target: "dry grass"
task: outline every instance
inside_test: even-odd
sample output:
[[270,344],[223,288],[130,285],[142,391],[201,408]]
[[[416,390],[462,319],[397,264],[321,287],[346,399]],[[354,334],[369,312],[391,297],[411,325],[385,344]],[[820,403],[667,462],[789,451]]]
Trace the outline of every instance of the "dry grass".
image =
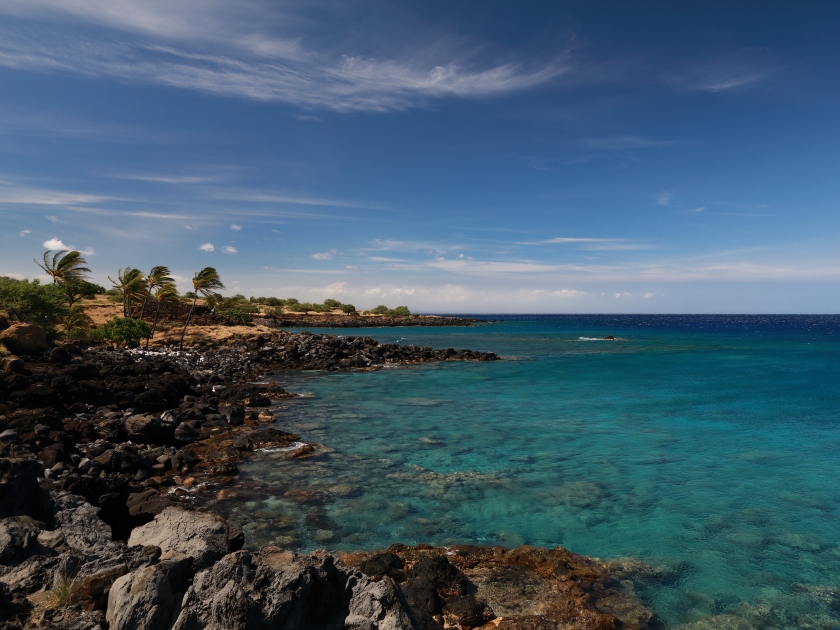
[[123,308],[121,303],[115,303],[108,300],[107,296],[98,296],[91,299],[84,299],[78,303],[84,308],[86,314],[90,317],[94,325],[101,325],[114,318],[123,316]]
[[[186,346],[228,345],[236,341],[256,337],[260,335],[270,335],[276,333],[276,329],[263,326],[196,326],[190,325],[187,329],[184,344]],[[179,343],[183,327],[183,323],[175,323],[174,326],[159,326],[154,337],[150,342],[150,348],[164,346]]]

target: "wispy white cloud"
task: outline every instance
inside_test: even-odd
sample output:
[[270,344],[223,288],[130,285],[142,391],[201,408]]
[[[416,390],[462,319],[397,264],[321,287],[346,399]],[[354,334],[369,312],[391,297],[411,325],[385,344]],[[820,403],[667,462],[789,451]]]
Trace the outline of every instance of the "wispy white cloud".
[[195,176],[177,176],[149,174],[118,174],[110,176],[116,179],[151,182],[156,183],[179,184],[192,184],[205,183],[215,181],[211,178]]
[[45,217],[52,223],[55,224],[60,222],[60,221],[58,217],[54,215],[49,215]]
[[229,245],[227,245],[223,247],[222,246],[221,251],[227,254],[235,254],[239,251],[234,247]]
[[704,212],[706,208],[704,207],[706,206],[701,206],[683,211],[684,214],[699,214]]
[[657,198],[657,204],[663,206],[670,206],[671,202],[673,196],[671,192],[667,191],[662,191]]
[[324,252],[316,253],[312,254],[311,257],[316,260],[332,260],[337,253],[337,249],[332,249]]
[[241,231],[242,227],[241,225],[233,224],[230,225],[230,230],[237,232]]
[[[60,191],[23,186],[4,180],[0,180],[0,204],[58,206],[72,206],[97,203],[109,200],[106,196]],[[58,217],[53,215],[45,217],[53,223],[59,222]]]
[[32,233],[32,231],[28,229],[24,229],[19,232],[19,236],[23,237],[27,235]]
[[556,237],[556,238],[534,241],[528,241],[516,242],[517,245],[533,245],[562,244],[579,245],[579,249],[594,251],[615,251],[652,249],[650,245],[630,242],[625,239],[601,238]]
[[782,69],[771,50],[764,48],[743,48],[738,50],[668,72],[664,77],[667,82],[685,89],[709,92],[714,93],[746,89],[758,85]]
[[[13,28],[1,29],[0,66],[47,72],[69,72],[85,76],[104,77],[132,83],[158,84],[209,93],[342,111],[389,111],[420,105],[430,99],[449,97],[467,98],[493,96],[522,90],[548,82],[570,71],[569,61],[563,53],[535,68],[516,60],[485,64],[453,49],[442,51],[439,59],[432,59],[429,52],[405,51],[398,57],[384,58],[358,55],[347,49],[337,53],[303,48],[300,33],[275,29],[275,35],[267,35],[264,26],[268,12],[291,11],[291,5],[268,7],[240,3],[234,15],[229,4],[185,2],[176,7],[148,0],[120,0],[113,3],[45,0],[11,1],[0,5],[0,11],[40,23],[41,37],[36,41]],[[86,31],[87,40],[63,31],[68,14],[75,19],[107,29]],[[275,15],[278,24],[292,23],[291,16]]]
[[198,246],[201,251],[209,252],[213,252],[215,249],[214,245],[211,243],[205,243]]

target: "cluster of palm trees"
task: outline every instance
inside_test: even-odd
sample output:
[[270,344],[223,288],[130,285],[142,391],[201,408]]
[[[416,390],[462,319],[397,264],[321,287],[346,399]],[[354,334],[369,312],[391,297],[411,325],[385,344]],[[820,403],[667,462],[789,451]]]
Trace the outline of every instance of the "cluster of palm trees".
[[[162,304],[179,302],[181,297],[177,290],[169,269],[165,266],[154,266],[146,276],[140,269],[129,267],[119,270],[117,280],[108,277],[112,284],[123,296],[124,317],[132,319],[133,307],[136,302],[142,304],[138,319],[143,319],[147,305],[154,302],[156,309],[151,331],[151,337],[155,333],[161,310]],[[182,330],[180,345],[183,346],[184,337],[199,297],[208,298],[225,288],[215,268],[207,266],[192,277],[193,293],[193,300]],[[148,347],[149,338],[145,345]]]
[[[166,266],[154,266],[148,274],[144,274],[140,269],[129,267],[119,270],[116,280],[108,277],[114,288],[118,290],[122,296],[123,308],[123,317],[133,319],[133,304],[142,304],[138,319],[143,319],[147,305],[154,304],[156,308],[150,337],[145,344],[148,348],[149,339],[154,335],[163,304],[179,302],[181,298],[175,286],[175,280]],[[44,265],[36,262],[52,279],[54,283],[77,283],[87,281],[87,274],[91,271],[85,266],[87,262],[78,251],[61,250],[54,254],[48,249],[43,256]],[[193,294],[191,307],[185,321],[179,345],[183,346],[185,334],[199,297],[209,298],[225,288],[215,268],[207,266],[192,277]]]

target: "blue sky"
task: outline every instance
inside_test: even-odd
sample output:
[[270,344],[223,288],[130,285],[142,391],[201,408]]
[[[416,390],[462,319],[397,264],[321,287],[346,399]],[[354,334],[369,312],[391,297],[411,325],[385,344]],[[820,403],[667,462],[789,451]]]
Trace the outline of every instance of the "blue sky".
[[231,292],[319,300],[330,297],[364,308],[382,303],[438,312],[840,312],[839,48],[840,4],[824,2],[367,2],[311,1],[3,0],[0,17],[0,273],[34,277],[45,243],[83,249],[100,284],[122,267],[167,264],[183,282],[204,265],[216,266]]

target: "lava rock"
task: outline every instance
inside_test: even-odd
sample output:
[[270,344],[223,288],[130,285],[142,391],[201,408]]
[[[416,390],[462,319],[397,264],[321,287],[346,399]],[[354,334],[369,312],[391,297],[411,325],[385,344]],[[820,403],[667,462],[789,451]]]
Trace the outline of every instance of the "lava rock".
[[407,573],[408,578],[422,577],[430,581],[440,593],[446,597],[465,595],[468,581],[465,575],[455,567],[443,556],[435,556],[420,558]]
[[433,615],[442,613],[444,603],[433,583],[426,577],[414,577],[399,586],[413,611],[415,609],[421,610]]
[[385,576],[388,576],[400,581],[404,578],[403,568],[405,563],[400,557],[393,553],[387,552],[372,555],[359,566],[361,571],[373,579],[378,580]]
[[482,626],[495,618],[495,614],[485,602],[478,600],[472,595],[466,595],[453,597],[447,600],[444,606],[443,611],[445,617],[451,624],[456,623],[463,627],[471,627]]

